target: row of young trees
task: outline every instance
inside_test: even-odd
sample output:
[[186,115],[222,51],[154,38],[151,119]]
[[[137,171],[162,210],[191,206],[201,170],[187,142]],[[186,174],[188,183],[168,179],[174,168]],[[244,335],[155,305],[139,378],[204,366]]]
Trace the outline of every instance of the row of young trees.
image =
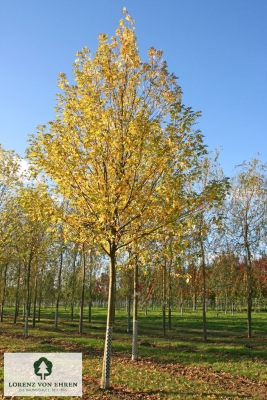
[[[49,128],[40,125],[36,136],[31,136],[27,156],[31,165],[31,177],[20,177],[18,156],[1,149],[1,228],[2,312],[6,296],[13,291],[16,302],[15,318],[22,298],[25,305],[25,335],[27,335],[29,314],[32,306],[35,321],[37,305],[49,297],[56,304],[55,328],[57,328],[57,310],[66,295],[72,306],[80,299],[80,332],[82,332],[83,310],[85,299],[91,304],[99,279],[102,283],[99,293],[108,287],[108,299],[106,341],[103,363],[102,388],[109,388],[112,333],[114,324],[116,289],[125,278],[133,287],[133,360],[137,359],[138,308],[143,286],[149,298],[153,286],[151,280],[154,274],[161,277],[160,282],[164,325],[167,302],[185,293],[177,282],[187,282],[185,286],[194,287],[192,282],[201,276],[201,294],[203,309],[203,336],[206,341],[206,304],[210,291],[208,285],[210,265],[221,257],[236,257],[243,262],[248,315],[248,336],[251,337],[251,313],[254,283],[253,258],[265,250],[266,242],[266,181],[265,166],[256,160],[243,165],[243,169],[230,184],[218,166],[217,155],[213,158],[207,153],[201,133],[193,128],[199,113],[182,104],[182,93],[175,76],[169,73],[161,52],[150,47],[147,61],[143,63],[139,56],[133,21],[124,8],[124,19],[109,42],[106,34],[100,34],[98,48],[93,58],[86,47],[77,54],[74,66],[75,84],[69,83],[65,74],[60,73],[57,113],[54,121],[49,122]],[[101,281],[105,259],[109,259],[108,284]]]
[[[88,321],[91,322],[92,304],[103,306],[107,305],[109,285],[109,278],[104,255],[88,248],[83,248],[76,243],[68,241],[61,249],[61,238],[53,235],[43,245],[36,254],[33,260],[32,272],[29,281],[30,304],[29,308],[32,312],[32,324],[33,328],[37,317],[40,322],[41,307],[53,307],[57,309],[60,304],[71,308],[71,320],[73,320],[74,308],[88,306]],[[140,307],[147,313],[150,307],[162,307],[163,313],[163,324],[164,334],[166,325],[171,328],[171,310],[179,308],[182,314],[184,308],[196,310],[197,304],[202,306],[203,275],[199,261],[196,255],[192,253],[190,258],[189,245],[184,255],[176,252],[173,242],[176,238],[170,237],[163,243],[150,243],[149,248],[142,252],[138,257],[139,274],[138,297]],[[206,298],[210,307],[234,313],[235,309],[243,309],[246,305],[246,264],[236,251],[226,252],[222,250],[206,263],[205,271],[206,281]],[[14,306],[14,324],[20,310],[25,319],[27,299],[27,259],[25,255],[27,248],[22,241],[19,233],[18,237],[13,237],[17,244],[13,249],[8,249],[8,256],[3,254],[1,262],[1,322],[3,321],[4,305],[8,304]],[[120,255],[116,283],[116,307],[126,306],[131,311],[134,289],[134,266],[128,252]],[[267,261],[265,256],[252,260],[252,294],[255,310],[263,304],[267,296]],[[168,240],[172,248],[169,254],[161,246],[166,246]],[[164,323],[164,309],[168,308],[168,324]],[[55,328],[57,328],[57,311],[55,317]],[[82,324],[78,329],[82,333]],[[83,320],[81,312],[80,325]],[[130,330],[129,324],[126,329]]]

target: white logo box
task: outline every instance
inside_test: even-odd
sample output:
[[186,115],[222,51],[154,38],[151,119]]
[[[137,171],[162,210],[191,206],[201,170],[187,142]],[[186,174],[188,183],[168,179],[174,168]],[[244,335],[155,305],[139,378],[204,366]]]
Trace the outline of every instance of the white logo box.
[[4,396],[82,396],[82,353],[4,353]]

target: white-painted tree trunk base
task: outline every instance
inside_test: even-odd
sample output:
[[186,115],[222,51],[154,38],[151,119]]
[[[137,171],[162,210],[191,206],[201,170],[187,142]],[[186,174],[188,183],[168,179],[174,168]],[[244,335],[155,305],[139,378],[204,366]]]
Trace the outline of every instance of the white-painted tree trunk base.
[[111,356],[112,342],[112,338],[113,326],[109,326],[107,327],[106,336],[105,347],[103,363],[102,379],[101,384],[101,388],[104,389],[108,389],[110,386],[110,372]]
[[138,358],[138,322],[139,321],[135,320],[133,322],[133,332],[132,349],[132,360],[135,360],[135,362]]

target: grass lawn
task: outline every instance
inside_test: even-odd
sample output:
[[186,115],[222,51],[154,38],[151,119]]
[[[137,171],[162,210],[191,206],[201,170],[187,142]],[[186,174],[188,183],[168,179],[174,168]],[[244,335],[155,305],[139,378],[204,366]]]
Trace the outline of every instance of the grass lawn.
[[163,336],[160,310],[149,310],[146,317],[141,310],[139,314],[139,360],[135,362],[131,361],[131,334],[126,332],[126,310],[116,310],[116,319],[113,337],[113,349],[111,375],[112,390],[105,391],[99,390],[105,334],[106,309],[94,308],[90,324],[84,319],[84,334],[78,334],[78,309],[76,312],[74,321],[70,321],[69,310],[60,309],[58,331],[54,330],[53,323],[54,310],[50,308],[42,309],[41,322],[36,323],[36,329],[29,328],[29,337],[23,338],[23,322],[20,317],[16,325],[12,323],[13,309],[7,307],[4,320],[0,325],[0,393],[3,397],[3,360],[5,352],[83,352],[83,399],[145,399],[149,400],[164,399],[267,399],[267,312],[253,313],[253,339],[247,339],[246,328],[246,313],[236,313],[235,315],[220,313],[218,318],[213,310],[207,312],[208,334],[208,342],[203,344],[201,312],[186,311],[183,316],[173,310],[172,328]]

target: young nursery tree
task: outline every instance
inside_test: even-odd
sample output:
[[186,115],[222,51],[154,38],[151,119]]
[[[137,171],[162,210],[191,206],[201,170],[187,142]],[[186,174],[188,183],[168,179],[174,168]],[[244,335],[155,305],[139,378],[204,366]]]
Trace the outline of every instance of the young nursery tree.
[[49,217],[47,214],[47,209],[51,200],[47,191],[45,185],[39,183],[36,186],[22,187],[19,192],[16,200],[17,216],[17,221],[20,231],[20,237],[18,241],[18,255],[23,261],[25,268],[25,276],[26,310],[24,332],[24,336],[28,337],[28,322],[30,310],[31,296],[31,285],[34,263],[37,269],[38,261],[38,257],[41,253],[42,257],[46,247],[50,244],[47,231],[50,223]]
[[235,251],[242,255],[245,265],[245,276],[246,288],[247,310],[248,339],[252,337],[252,303],[254,287],[252,269],[252,263],[253,257],[260,254],[266,247],[267,217],[266,208],[267,210],[267,165],[262,163],[259,159],[254,158],[249,162],[244,162],[239,171],[232,179],[232,190],[226,206],[227,216],[226,232],[227,236],[231,238]]
[[107,389],[110,384],[110,366],[112,331],[113,327],[116,257],[118,249],[172,222],[174,214],[181,215],[191,212],[201,205],[196,197],[189,203],[184,190],[184,182],[194,179],[197,169],[199,159],[205,152],[201,133],[191,129],[200,113],[196,113],[182,104],[180,88],[177,84],[177,78],[168,72],[166,63],[162,58],[162,51],[158,51],[151,47],[148,52],[148,59],[144,64],[140,60],[134,28],[134,22],[124,8],[125,18],[121,20],[115,35],[109,41],[106,34],[99,34],[99,43],[95,56],[91,56],[90,52],[85,46],[77,55],[74,65],[75,86],[69,83],[65,74],[60,73],[59,85],[63,93],[58,95],[59,101],[55,120],[49,122],[49,130],[43,125],[38,127],[37,137],[31,136],[28,156],[37,171],[43,170],[56,182],[59,192],[70,201],[76,211],[68,215],[67,222],[77,229],[82,230],[87,237],[104,250],[110,259],[110,275],[106,341],[103,364],[102,387]]
[[218,155],[219,155],[216,151],[214,160],[211,155],[204,158],[202,163],[200,179],[199,185],[200,185],[199,192],[204,192],[210,185],[213,186],[213,198],[211,199],[207,196],[206,203],[206,208],[195,217],[195,243],[197,244],[202,283],[202,305],[203,327],[203,342],[207,341],[206,303],[207,289],[207,268],[208,256],[213,246],[212,243],[213,242],[212,233],[216,232],[217,228],[221,225],[221,216],[219,211],[223,204],[226,195],[230,188],[228,180],[224,175],[217,161]]
[[20,171],[21,165],[21,160],[19,156],[12,151],[6,151],[0,144],[0,258],[3,253],[8,252],[7,248],[12,242],[12,235],[17,228],[16,219],[16,209],[14,199],[15,193],[22,184]]

